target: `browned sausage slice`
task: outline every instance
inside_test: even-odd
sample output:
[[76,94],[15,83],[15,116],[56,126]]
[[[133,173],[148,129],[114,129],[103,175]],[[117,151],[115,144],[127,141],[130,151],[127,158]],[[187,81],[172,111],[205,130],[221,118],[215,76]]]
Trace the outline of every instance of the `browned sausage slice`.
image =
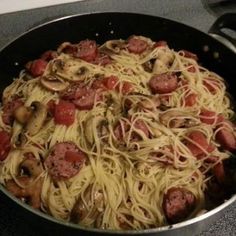
[[62,142],[54,145],[45,161],[45,165],[47,168],[49,173],[54,180],[65,180],[70,178],[76,175],[80,170],[85,162],[86,158],[86,154],[81,151],[73,142]]
[[137,54],[141,54],[142,53],[146,50],[148,46],[147,42],[141,39],[134,37],[132,37],[128,39],[128,43],[127,47],[129,51],[129,52]]
[[220,129],[221,128],[216,134],[216,139],[221,145],[224,149],[231,151],[236,150],[236,138],[232,130],[229,126],[232,126],[231,122],[227,121],[228,125],[224,123],[220,125]]
[[10,101],[5,104],[4,104],[3,108],[3,112],[2,117],[4,123],[8,125],[11,125],[13,123],[14,119],[14,111],[18,108],[24,104],[22,100],[19,98],[12,98],[14,99]]
[[172,223],[176,223],[181,221],[188,217],[194,209],[196,204],[196,199],[192,192],[184,188],[178,187],[171,187],[173,188],[168,189],[167,193],[164,195],[163,202],[163,209],[168,222]]
[[177,76],[173,74],[167,73],[162,73],[164,74],[155,75],[151,78],[149,82],[149,86],[151,90],[154,94],[158,93],[161,94],[173,92],[178,87],[178,83]]
[[181,50],[181,52],[182,52],[184,57],[194,59],[196,61],[198,61],[198,56],[195,54],[189,51],[185,50]]
[[97,56],[98,51],[97,46],[95,41],[89,40],[82,40],[84,41],[80,41],[80,43],[78,45],[78,50],[76,56],[88,62],[92,62]]

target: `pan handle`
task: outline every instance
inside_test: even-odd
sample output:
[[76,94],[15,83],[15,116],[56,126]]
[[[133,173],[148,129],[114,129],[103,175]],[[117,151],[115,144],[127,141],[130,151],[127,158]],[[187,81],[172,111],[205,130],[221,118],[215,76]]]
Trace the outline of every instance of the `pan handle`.
[[209,31],[209,34],[224,44],[236,53],[236,38],[233,37],[225,33],[223,30],[232,30],[236,32],[236,13],[226,13],[219,17],[211,27]]

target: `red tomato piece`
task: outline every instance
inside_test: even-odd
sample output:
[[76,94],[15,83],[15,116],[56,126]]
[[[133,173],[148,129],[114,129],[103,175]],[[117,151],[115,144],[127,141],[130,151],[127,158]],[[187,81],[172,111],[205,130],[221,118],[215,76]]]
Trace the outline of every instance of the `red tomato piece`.
[[10,150],[10,145],[11,137],[9,133],[3,130],[1,131],[0,132],[0,161],[1,161],[5,160]]
[[60,100],[58,104],[55,105],[55,110],[54,119],[56,124],[59,124],[69,126],[74,123],[75,117],[75,105],[72,103],[67,101],[61,100]]
[[44,72],[46,68],[48,62],[42,59],[37,59],[31,62],[27,63],[26,67],[32,76],[35,77],[41,76]]
[[128,94],[132,92],[134,88],[132,84],[130,82],[124,81],[122,85],[121,92],[124,94]]
[[107,77],[103,79],[103,83],[105,87],[109,90],[113,90],[114,89],[118,86],[118,83],[119,79],[117,77],[112,75],[112,76]]

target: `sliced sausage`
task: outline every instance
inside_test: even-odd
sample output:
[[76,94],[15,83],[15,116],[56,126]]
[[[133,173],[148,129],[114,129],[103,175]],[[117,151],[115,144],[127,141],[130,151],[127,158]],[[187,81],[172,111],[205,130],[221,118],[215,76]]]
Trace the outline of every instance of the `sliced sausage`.
[[13,123],[14,119],[14,113],[16,109],[20,107],[24,104],[22,100],[19,98],[12,98],[14,99],[6,103],[3,107],[3,111],[2,118],[3,122],[7,125],[11,125]]
[[86,154],[81,151],[73,142],[62,142],[54,145],[51,150],[45,161],[45,165],[47,168],[49,173],[54,180],[66,180],[76,175],[80,170],[84,164],[86,159]]
[[0,130],[0,161],[1,161],[5,160],[9,152],[11,147],[10,144],[11,138],[10,134],[6,131],[2,130],[1,132]]
[[158,93],[161,94],[173,92],[178,87],[178,83],[177,76],[174,74],[166,73],[162,73],[164,74],[155,75],[151,78],[149,82],[149,86],[151,90],[154,94]]
[[[231,122],[227,121],[227,124],[223,123],[217,127],[221,129],[216,132],[216,138],[217,142],[219,142],[223,148],[227,150],[232,151],[236,150],[236,138],[233,131],[233,127]],[[232,129],[230,128],[231,126],[232,128]]]
[[132,37],[128,39],[128,43],[127,47],[129,51],[129,52],[137,54],[141,54],[142,53],[147,49],[148,45],[149,44],[145,41],[139,38],[133,37]]
[[194,59],[196,61],[198,61],[198,56],[195,54],[189,51],[185,50],[181,50],[181,52],[182,52],[184,57]]
[[200,116],[201,123],[202,121],[203,123],[212,125],[212,124],[216,123],[216,122],[218,119],[217,114],[215,112],[204,109],[202,109],[202,110],[199,116]]
[[148,128],[144,121],[140,120],[138,120],[134,123],[134,127],[138,130],[139,130],[147,137],[151,136],[150,135]]
[[[96,90],[89,88],[82,88],[79,90],[77,90],[77,94],[78,98],[72,101],[79,110],[88,110],[92,109],[96,100],[100,100],[101,98],[99,94]],[[80,91],[80,96],[79,94]]]
[[167,193],[164,195],[162,208],[163,206],[164,213],[169,223],[177,223],[185,219],[186,218],[191,214],[194,209],[196,205],[196,199],[193,193],[188,190],[184,188],[178,187],[173,187],[169,189],[168,189]]
[[220,88],[221,87],[219,82],[215,79],[211,77],[206,77],[208,78],[204,78],[203,83],[203,84],[211,94],[215,94]]
[[76,54],[76,56],[88,62],[91,62],[96,59],[98,51],[97,46],[95,41],[90,40],[87,39],[87,40],[80,41],[79,45],[78,43],[78,50]]
[[98,65],[105,66],[111,63],[112,61],[112,59],[107,55],[103,53],[99,53],[95,59],[94,59],[93,63]]
[[209,144],[205,136],[202,132],[198,131],[192,131],[189,135],[188,133],[188,138],[193,142],[187,141],[186,145],[193,155],[194,156],[197,158],[201,158],[205,156],[207,154],[204,152],[210,153],[216,148],[211,144]]

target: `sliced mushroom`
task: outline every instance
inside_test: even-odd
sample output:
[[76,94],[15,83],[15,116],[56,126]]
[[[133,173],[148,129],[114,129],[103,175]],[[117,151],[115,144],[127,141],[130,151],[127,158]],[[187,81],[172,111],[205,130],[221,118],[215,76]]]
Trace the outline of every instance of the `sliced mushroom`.
[[36,101],[31,104],[31,105],[33,108],[33,112],[25,127],[25,131],[31,136],[32,136],[38,133],[43,125],[46,119],[47,115],[47,109],[45,105],[37,101]]
[[160,106],[161,105],[161,101],[160,100],[159,95],[157,95],[153,96],[153,97],[149,99],[145,99],[139,102],[138,104],[141,108],[149,110],[151,110]]
[[73,49],[77,47],[69,42],[64,42],[58,47],[57,51],[59,54],[64,52],[65,51],[71,50],[71,51],[75,50],[76,49]]
[[154,63],[153,68],[153,73],[160,74],[164,73],[168,71],[171,64],[173,63],[174,59],[174,54],[170,51],[171,52],[167,52],[165,49],[164,51],[160,51],[156,60]]
[[101,48],[102,52],[105,49],[109,49],[107,50],[115,53],[119,53],[121,49],[125,47],[125,41],[123,40],[110,40],[106,42]]
[[[21,176],[17,178],[17,182],[21,185],[19,185],[12,179],[7,181],[6,184],[6,189],[10,192],[16,197],[22,199],[23,201],[27,201],[27,203],[31,206],[36,209],[39,209],[41,205],[41,197],[42,181],[43,183],[42,178],[41,178],[35,182],[34,181],[32,178],[25,176]],[[23,188],[20,186],[24,186]]]
[[182,111],[172,110],[167,111],[163,113],[160,115],[160,119],[161,123],[168,127],[173,128],[187,127],[191,127],[197,125],[197,120],[189,114],[185,112]]
[[41,162],[35,158],[33,158],[29,157],[31,158],[26,158],[20,165],[20,169],[22,169],[22,170],[27,172],[27,173],[30,177],[34,178],[38,177],[41,174],[43,170]]
[[19,173],[22,173],[22,169],[26,171],[27,175],[20,176],[16,177],[17,181],[16,183],[14,179],[6,181],[6,189],[12,193],[16,197],[28,202],[33,208],[39,209],[41,205],[41,198],[42,178],[36,179],[43,171],[43,169],[40,161],[34,158],[28,157],[20,164],[19,169]]
[[25,124],[29,119],[32,114],[32,109],[29,107],[27,107],[23,105],[19,107],[14,111],[14,116],[17,121],[22,124]]
[[21,132],[16,136],[14,141],[15,147],[22,147],[26,144],[27,140],[27,138],[24,132],[23,131]]
[[85,136],[87,140],[90,144],[93,144],[95,139],[93,129],[93,127],[96,127],[97,130],[100,131],[99,133],[101,136],[103,131],[102,124],[105,122],[104,117],[100,116],[95,116],[97,117],[91,117],[88,119],[87,120],[85,124]]
[[56,91],[55,92],[61,91],[65,89],[69,86],[69,83],[65,81],[62,79],[61,79],[54,75],[49,75],[45,76],[42,76],[40,79],[41,84],[47,89],[52,91]]
[[102,190],[97,187],[94,190],[91,184],[86,190],[85,192],[84,199],[86,201],[86,205],[84,202],[81,197],[77,200],[71,212],[70,218],[72,222],[77,223],[81,222],[82,221],[86,218],[88,218],[95,223],[96,226],[99,222],[97,220],[98,218],[101,223],[100,217],[99,217],[104,210],[104,196],[102,192]]
[[66,66],[64,61],[61,59],[59,58],[55,60],[50,64],[50,69],[52,73],[57,73],[65,70]]
[[86,66],[82,66],[78,68],[76,72],[75,70],[75,76],[77,77],[76,80],[84,80],[87,76],[88,78],[89,73],[90,73],[88,68]]

